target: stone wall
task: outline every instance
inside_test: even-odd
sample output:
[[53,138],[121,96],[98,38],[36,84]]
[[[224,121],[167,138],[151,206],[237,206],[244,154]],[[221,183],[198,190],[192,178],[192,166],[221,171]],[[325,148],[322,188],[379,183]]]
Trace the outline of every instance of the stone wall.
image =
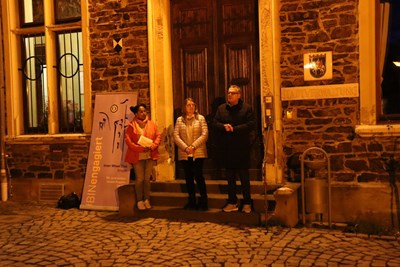
[[72,138],[63,137],[45,138],[35,137],[26,138],[25,141],[8,139],[6,143],[6,152],[7,156],[6,161],[10,179],[10,191],[14,200],[38,200],[38,193],[40,184],[64,184],[66,193],[74,191],[80,194],[83,187],[83,179],[85,175],[87,163],[87,154],[89,150],[90,138],[91,137]]
[[[296,0],[281,0],[280,16],[281,22],[281,87],[311,86],[321,86],[329,84],[359,83],[358,18],[358,0],[334,0],[318,1]],[[387,182],[389,178],[387,162],[391,157],[398,158],[397,153],[400,149],[397,139],[388,137],[363,138],[355,134],[355,127],[359,122],[359,98],[339,98],[335,99],[318,99],[282,101],[283,110],[291,109],[294,115],[290,120],[284,116],[283,121],[283,141],[286,160],[310,147],[316,146],[322,148],[328,153],[331,160],[331,173],[333,181],[354,183],[365,182]],[[332,51],[333,59],[333,79],[320,81],[304,81],[303,74],[303,53]]]
[[[280,16],[281,26],[281,83],[282,87],[302,86],[311,85],[331,84],[354,83],[358,83],[359,67],[358,60],[359,56],[358,47],[358,0],[332,0],[320,1],[298,0],[281,0]],[[333,79],[322,81],[304,81],[303,74],[303,53],[325,52],[326,51],[332,51],[333,57]]]
[[[149,82],[148,48],[147,27],[147,0],[122,1],[118,0],[111,1],[91,0],[89,4],[90,21],[89,19],[90,41],[92,93],[103,92],[132,91],[133,90],[138,90],[138,102],[150,105]],[[120,51],[115,49],[114,45],[118,40],[122,47]]]
[[13,144],[8,143],[8,151],[10,152],[10,156],[7,160],[9,164],[14,167],[9,171],[12,178],[22,178],[55,179],[55,180],[68,178],[73,179],[80,179],[84,177],[87,160],[86,156],[89,149],[89,140],[73,141],[64,142],[60,141],[50,141],[46,139],[46,143],[30,141],[29,144],[25,144],[21,143]]

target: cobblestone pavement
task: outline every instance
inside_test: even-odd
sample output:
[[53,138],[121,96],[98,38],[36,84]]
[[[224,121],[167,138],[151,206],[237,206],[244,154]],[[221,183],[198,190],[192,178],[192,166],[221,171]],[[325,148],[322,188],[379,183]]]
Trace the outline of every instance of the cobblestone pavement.
[[137,220],[119,217],[117,212],[92,211],[72,209],[62,210],[50,206],[8,201],[0,203],[0,266],[400,266],[400,243],[396,237],[381,237],[358,234],[347,234],[337,230],[326,230],[306,228],[272,228],[200,222],[175,221],[151,218]]

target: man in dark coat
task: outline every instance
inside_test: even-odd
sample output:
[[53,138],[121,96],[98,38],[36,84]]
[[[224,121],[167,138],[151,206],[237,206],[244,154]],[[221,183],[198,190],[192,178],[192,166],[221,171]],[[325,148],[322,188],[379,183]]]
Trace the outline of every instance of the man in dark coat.
[[214,126],[219,138],[217,143],[220,153],[221,161],[226,170],[226,175],[228,183],[228,199],[227,203],[223,209],[224,212],[239,211],[238,200],[236,194],[236,176],[238,175],[240,179],[243,196],[243,203],[242,211],[250,214],[252,201],[251,199],[249,174],[250,162],[250,133],[254,130],[256,123],[254,114],[250,104],[244,103],[241,97],[241,88],[235,85],[231,85],[228,90],[227,97],[227,102],[218,107],[214,120]]

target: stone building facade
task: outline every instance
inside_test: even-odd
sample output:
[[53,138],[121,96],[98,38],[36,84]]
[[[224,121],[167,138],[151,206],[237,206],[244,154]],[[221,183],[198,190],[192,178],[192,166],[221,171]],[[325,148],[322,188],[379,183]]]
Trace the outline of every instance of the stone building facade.
[[[384,131],[367,135],[357,130],[365,113],[360,102],[362,92],[367,89],[360,82],[361,72],[365,65],[360,64],[360,48],[361,44],[360,31],[360,1],[281,1],[280,12],[281,38],[281,88],[295,88],[302,90],[308,87],[322,89],[337,86],[338,90],[345,91],[344,87],[357,83],[359,93],[345,97],[314,97],[282,101],[282,137],[283,149],[286,159],[311,147],[320,147],[329,154],[333,197],[333,213],[340,214],[344,221],[356,221],[365,216],[369,218],[381,218],[395,223],[396,206],[395,201],[399,178],[396,172],[399,154],[398,137],[394,134],[385,134]],[[319,52],[332,51],[332,65],[333,75],[332,79],[323,81],[304,81],[303,76],[303,54],[309,51]],[[289,110],[291,115],[287,116]]]
[[[276,124],[274,128],[275,155],[277,160],[271,165],[279,170],[276,182],[284,182],[292,179],[287,166],[288,159],[312,147],[322,148],[328,153],[330,158],[334,216],[343,221],[353,221],[364,214],[372,214],[389,218],[393,212],[392,203],[393,192],[390,187],[400,180],[397,174],[392,180],[389,169],[396,166],[399,146],[396,135],[382,133],[369,135],[357,130],[359,125],[363,124],[363,93],[365,89],[360,80],[360,74],[365,65],[360,64],[360,0],[329,0],[319,1],[297,0],[279,0],[273,1],[259,0],[260,37],[273,26],[277,31],[272,45],[279,48],[275,54],[279,60],[278,85],[269,83],[260,90],[274,92],[275,98]],[[154,99],[162,98],[153,94],[150,89],[151,80],[149,72],[152,66],[149,54],[154,52],[149,45],[149,11],[149,0],[121,1],[88,0],[90,59],[90,73],[92,97],[98,92],[110,92],[137,91],[141,102],[150,106],[152,116],[156,114]],[[91,133],[78,137],[39,138],[26,136],[22,141],[6,135],[6,150],[8,166],[15,188],[26,180],[33,185],[41,181],[64,181],[69,191],[79,191],[83,184]],[[304,81],[303,57],[305,53],[314,53],[332,51],[332,79],[311,81]],[[36,197],[37,190],[17,189],[14,197],[22,199]],[[163,38],[162,21],[155,19],[158,24],[154,26],[157,37]],[[122,39],[122,49],[116,52],[114,44]],[[170,126],[171,122],[161,123],[163,133]],[[271,47],[261,45],[261,54]],[[270,25],[271,21],[276,22],[276,26]],[[172,107],[161,112],[172,111]],[[273,65],[272,59],[266,65]]]
[[[334,84],[357,83],[359,75],[358,30],[358,21],[357,17],[358,1],[332,2],[282,1],[280,18],[281,18],[282,35],[281,74],[282,87],[311,86]],[[311,146],[321,147],[329,153],[331,157],[333,180],[343,182],[357,182],[361,171],[369,171],[367,159],[367,145],[356,138],[355,127],[358,123],[359,102],[357,98],[344,98],[334,99],[314,99],[283,101],[281,106],[285,110],[289,109],[296,115],[294,119],[283,118],[284,151],[288,157],[295,152],[300,152]],[[333,51],[333,79],[320,81],[304,81],[303,72],[303,54],[310,50],[316,52]]]
[[[359,38],[358,1],[281,1],[280,15],[281,23],[281,87],[313,86],[358,83],[360,77],[359,50]],[[387,136],[362,137],[356,133],[356,127],[360,122],[360,105],[358,97],[346,98],[311,99],[288,101],[282,101],[282,107],[283,111],[290,109],[296,115],[290,119],[283,117],[283,136],[284,150],[287,157],[296,152],[303,152],[307,147],[316,146],[321,147],[328,152],[331,158],[333,180],[339,182],[359,183],[372,182],[379,182],[388,183],[389,179],[385,164],[391,156],[398,157],[398,151],[397,137]],[[310,51],[333,51],[333,79],[324,81],[303,81],[303,54]]]
[[[94,105],[94,97],[96,93],[138,91],[138,102],[143,103],[150,106],[147,27],[147,5],[146,1],[106,1],[88,1],[90,45],[91,69],[89,76],[91,74],[92,105]],[[5,142],[6,167],[11,181],[8,186],[12,200],[39,200],[41,192],[41,186],[51,184],[62,184],[66,193],[74,191],[80,194],[83,187],[90,142],[90,132],[79,135],[51,136],[26,136],[17,138],[6,134]],[[120,52],[114,51],[113,40],[123,39],[123,48]]]

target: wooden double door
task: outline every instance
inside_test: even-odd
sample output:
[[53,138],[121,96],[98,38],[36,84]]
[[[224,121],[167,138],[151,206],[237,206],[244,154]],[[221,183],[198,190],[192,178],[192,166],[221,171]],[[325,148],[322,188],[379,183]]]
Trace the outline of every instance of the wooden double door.
[[[171,27],[173,79],[173,93],[175,120],[181,113],[184,98],[191,97],[197,102],[199,112],[206,117],[207,121],[211,123],[218,105],[225,102],[226,92],[230,84],[236,84],[242,88],[242,99],[253,106],[257,118],[258,126],[253,138],[251,175],[253,180],[261,178],[262,155],[262,144],[260,116],[260,95],[258,31],[258,7],[257,0],[171,0]],[[215,148],[215,135],[210,126],[210,135],[207,144],[209,158],[205,164],[205,174],[208,179],[221,179],[224,174],[220,172],[219,160]],[[177,165],[177,178],[183,178],[180,165]]]

